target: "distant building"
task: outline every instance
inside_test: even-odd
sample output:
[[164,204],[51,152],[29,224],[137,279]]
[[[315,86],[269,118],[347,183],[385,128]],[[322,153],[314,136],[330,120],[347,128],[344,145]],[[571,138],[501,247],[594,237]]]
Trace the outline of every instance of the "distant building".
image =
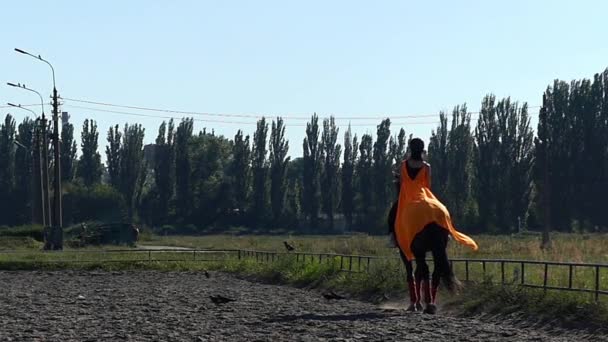
[[70,114],[69,116],[68,112],[62,112],[61,121],[62,119],[62,125],[64,126],[68,124],[69,124]]
[[149,165],[154,165],[155,158],[156,144],[146,144],[143,149],[145,162]]

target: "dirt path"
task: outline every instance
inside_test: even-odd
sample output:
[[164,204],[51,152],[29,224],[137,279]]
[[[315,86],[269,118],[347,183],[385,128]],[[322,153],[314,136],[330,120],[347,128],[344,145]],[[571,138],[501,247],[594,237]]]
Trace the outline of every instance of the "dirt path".
[[[116,273],[63,271],[65,272],[0,272],[0,341],[274,341],[575,341],[584,340],[583,336],[571,334],[557,336],[538,330],[522,330],[506,324],[499,325],[480,322],[476,320],[408,313],[398,310],[385,310],[371,304],[348,300],[328,302],[317,293],[288,287],[264,285],[237,279],[227,274],[211,273],[210,279],[199,273],[165,273],[149,271]],[[217,307],[208,299],[211,294],[219,294],[236,299],[235,303]]]

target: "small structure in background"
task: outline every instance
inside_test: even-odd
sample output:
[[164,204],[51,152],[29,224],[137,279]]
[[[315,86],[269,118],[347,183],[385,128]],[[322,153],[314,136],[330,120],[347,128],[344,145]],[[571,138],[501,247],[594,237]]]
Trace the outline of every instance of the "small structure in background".
[[124,245],[135,246],[139,238],[140,231],[138,227],[131,223],[91,223],[87,224],[83,223],[78,226],[73,227],[66,232],[69,244],[75,247],[83,247],[91,245],[107,245],[111,244],[116,245]]

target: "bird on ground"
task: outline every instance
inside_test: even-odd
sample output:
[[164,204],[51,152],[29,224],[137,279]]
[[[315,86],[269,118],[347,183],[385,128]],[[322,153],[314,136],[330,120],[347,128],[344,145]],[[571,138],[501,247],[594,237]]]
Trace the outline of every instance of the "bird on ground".
[[209,279],[210,277],[210,275],[208,271],[206,269],[204,272],[205,277]]
[[344,299],[346,298],[342,296],[335,293],[335,292],[331,290],[323,294],[323,297],[328,300],[339,300]]
[[237,300],[229,298],[219,295],[214,295],[216,296],[211,295],[209,297],[214,304],[217,305],[225,304],[227,303],[236,301]]
[[286,248],[288,252],[294,251],[296,249],[286,241],[284,241],[285,248]]

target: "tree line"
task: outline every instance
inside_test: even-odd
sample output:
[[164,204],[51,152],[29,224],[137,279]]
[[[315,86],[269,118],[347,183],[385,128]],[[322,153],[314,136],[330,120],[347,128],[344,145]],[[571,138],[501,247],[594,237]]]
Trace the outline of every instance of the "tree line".
[[[102,164],[99,149],[100,132],[94,120],[84,120],[79,144],[74,140],[72,124],[63,125],[60,158],[64,188],[64,220],[71,224],[89,220],[112,221],[135,221],[172,233],[198,233],[224,230],[231,227],[260,232],[287,230],[302,233],[330,233],[352,231],[380,233],[385,231],[386,213],[397,196],[392,180],[407,152],[408,136],[403,128],[392,132],[390,118],[382,120],[377,127],[375,139],[369,134],[353,135],[350,126],[342,133],[332,117],[321,119],[314,113],[307,124],[302,156],[291,160],[284,118],[260,119],[251,135],[239,130],[233,138],[227,138],[205,129],[195,134],[192,118],[161,123],[154,144],[144,146],[144,128],[139,124],[110,127],[106,134],[106,164]],[[433,191],[447,206],[460,230],[478,233],[511,233],[523,229],[538,229],[544,225],[560,231],[595,231],[608,228],[608,212],[602,209],[603,197],[608,191],[608,69],[590,79],[576,80],[569,83],[557,80],[545,89],[535,134],[527,104],[489,95],[482,99],[480,112],[473,119],[465,104],[455,106],[452,111],[439,113],[439,125],[431,132],[427,158],[433,167]],[[35,168],[30,154],[37,125],[28,117],[17,125],[13,117],[7,113],[0,131],[0,225],[17,225],[31,222],[33,201],[32,176]]]

